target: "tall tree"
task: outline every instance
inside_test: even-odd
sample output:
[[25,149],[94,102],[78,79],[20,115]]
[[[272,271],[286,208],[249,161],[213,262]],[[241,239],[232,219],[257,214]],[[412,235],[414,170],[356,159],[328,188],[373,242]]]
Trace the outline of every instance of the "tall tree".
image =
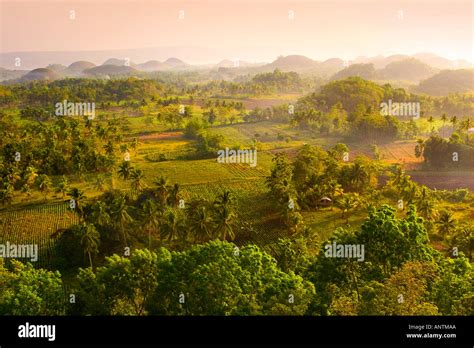
[[123,180],[127,181],[130,177],[133,171],[133,167],[131,166],[130,161],[123,161],[119,166],[117,173],[123,178]]
[[123,239],[124,245],[127,245],[127,234],[125,230],[125,224],[133,221],[133,219],[128,212],[127,200],[125,195],[122,194],[113,200],[112,209],[112,216],[115,220],[120,228],[121,234]]
[[234,210],[234,205],[233,207],[234,199],[232,193],[228,190],[224,190],[216,199],[214,203],[214,211],[215,233],[218,238],[225,240],[229,237],[232,241],[235,237],[234,226],[236,216]]
[[83,223],[81,226],[82,237],[81,238],[81,244],[85,254],[89,255],[88,256],[91,268],[93,267],[92,258],[92,254],[98,254],[98,249],[100,242],[100,235],[95,228],[93,224],[87,223]]
[[132,191],[136,192],[138,194],[143,190],[144,186],[143,179],[144,181],[144,175],[142,170],[140,169],[134,169],[131,174],[132,181],[131,184]]
[[148,199],[142,204],[141,215],[142,218],[141,222],[145,229],[148,233],[148,248],[151,248],[151,236],[152,232],[156,232],[159,225],[159,221],[158,217],[159,212],[158,208],[155,203],[152,199]]
[[201,242],[211,238],[213,233],[214,225],[209,205],[204,202],[198,202],[194,205],[195,204],[191,204],[187,210],[188,216],[188,224],[191,232],[196,240]]
[[51,180],[48,175],[44,174],[42,174],[38,176],[37,180],[37,184],[39,191],[43,194],[44,198],[45,203],[47,195],[50,191],[52,184]]
[[350,194],[352,193],[344,193],[340,198],[336,200],[336,207],[340,209],[342,213],[342,219],[345,219],[345,223],[348,224],[349,212],[351,210],[355,209],[360,203],[360,199],[358,194],[356,193]]
[[58,182],[56,191],[61,193],[62,194],[62,198],[63,200],[68,190],[68,182],[67,177],[63,175]]
[[449,210],[445,210],[440,213],[440,215],[438,221],[436,222],[438,226],[438,230],[444,238],[449,235],[455,230],[456,226],[456,222],[453,216],[452,212],[448,211]]
[[160,231],[163,237],[170,241],[176,240],[181,238],[184,243],[185,235],[185,227],[184,222],[178,211],[176,209],[168,208],[163,215],[163,219],[161,224]]
[[156,196],[157,198],[159,203],[162,207],[166,206],[167,201],[169,194],[170,187],[169,182],[165,177],[162,176],[155,181],[155,185],[156,189],[155,188]]
[[80,218],[83,218],[84,213],[83,208],[83,201],[85,197],[84,193],[78,188],[76,187],[72,187],[68,192],[69,197],[73,200],[74,206],[74,211],[78,214]]

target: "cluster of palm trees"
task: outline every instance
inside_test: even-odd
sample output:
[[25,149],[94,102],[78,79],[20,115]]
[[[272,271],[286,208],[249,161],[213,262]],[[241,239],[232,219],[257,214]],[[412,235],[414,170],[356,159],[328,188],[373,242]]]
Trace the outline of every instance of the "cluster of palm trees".
[[[466,131],[467,132],[467,130],[473,127],[473,124],[470,117],[464,118],[460,123],[458,117],[455,115],[449,118],[446,113],[443,113],[440,119],[443,123],[443,136],[444,134],[444,128],[446,124],[448,121],[452,124],[452,128],[453,132],[456,131],[456,125],[458,125],[459,123],[458,129],[462,131]],[[430,117],[428,121],[431,123],[435,121],[434,120],[433,117]],[[469,139],[469,134],[467,133],[467,139]]]
[[398,166],[393,169],[391,184],[397,191],[399,195],[403,198],[405,205],[411,204],[415,204],[418,212],[428,223],[428,226],[436,225],[438,232],[444,239],[453,233],[458,228],[457,223],[452,212],[448,210],[437,211],[436,206],[436,199],[430,189],[423,185],[421,187],[411,180],[399,166]]
[[79,188],[73,188],[68,191],[69,198],[74,201],[74,210],[80,217],[79,227],[83,233],[83,249],[86,254],[94,254],[100,242],[100,238],[96,241],[94,229],[100,232],[100,236],[106,236],[105,231],[114,231],[124,246],[128,246],[131,234],[134,238],[139,238],[141,234],[131,233],[133,231],[144,231],[148,238],[148,246],[151,247],[153,239],[169,243],[180,243],[184,246],[188,242],[204,242],[216,238],[224,240],[233,240],[235,236],[236,214],[234,197],[230,191],[225,190],[212,201],[204,200],[193,200],[186,203],[181,197],[179,184],[170,185],[167,179],[161,176],[154,183],[152,188],[142,190],[140,194],[134,199],[126,193],[117,191],[107,191],[97,200],[88,205],[84,204],[85,196]]
[[[85,118],[82,124],[76,119],[60,117],[53,122],[29,125],[21,132],[9,132],[7,137],[0,142],[3,146],[0,150],[3,160],[0,164],[0,175],[2,179],[0,183],[0,203],[7,204],[12,202],[16,189],[30,197],[33,189],[36,188],[46,200],[48,194],[54,189],[64,197],[68,189],[65,175],[74,173],[81,181],[87,172],[107,172],[115,164],[117,143],[121,142],[123,138],[121,131],[125,126],[123,119],[113,118],[97,122]],[[143,174],[139,169],[129,173],[125,167],[124,175],[133,179],[134,190],[140,191]],[[130,143],[120,145],[120,150],[131,148],[135,150],[138,144],[138,139],[134,138]],[[102,181],[98,183],[100,190],[104,190],[103,175],[99,174]],[[61,176],[59,180],[52,180],[53,176]]]
[[[216,238],[224,240],[228,239],[233,240],[235,236],[236,215],[234,198],[230,191],[226,190],[219,194],[213,202],[201,199],[190,201],[189,204],[180,207],[176,205],[176,193],[177,186],[166,186],[162,177],[155,183],[157,184],[154,197],[146,199],[141,205],[139,214],[142,227],[148,234],[148,243],[151,244],[151,234],[159,234],[160,238],[169,241],[179,240],[183,243],[189,240],[197,242],[204,242]],[[166,208],[160,203],[166,198],[169,204]]]
[[130,180],[131,189],[132,195],[138,195],[142,192],[145,187],[144,180],[145,176],[142,170],[138,168],[134,168],[129,161],[124,160],[119,166],[117,172],[124,181]]
[[411,180],[410,176],[406,174],[404,170],[399,165],[392,168],[391,178],[389,185],[395,189],[398,195],[403,201],[403,208],[411,204],[415,204],[420,215],[424,218],[429,221],[435,220],[437,216],[436,203],[435,198],[429,188],[423,185],[421,187],[415,182]]

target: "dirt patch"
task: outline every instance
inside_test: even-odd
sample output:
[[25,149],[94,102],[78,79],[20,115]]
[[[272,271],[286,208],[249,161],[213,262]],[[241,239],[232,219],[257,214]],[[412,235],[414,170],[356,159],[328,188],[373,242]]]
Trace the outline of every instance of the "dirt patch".
[[164,132],[162,133],[156,133],[143,135],[139,135],[139,138],[138,136],[139,141],[153,141],[171,139],[175,139],[180,138],[183,136],[183,132]]
[[474,190],[474,173],[454,173],[448,172],[444,173],[440,172],[430,173],[423,172],[423,173],[412,172],[408,172],[412,180],[420,184],[426,185],[428,187],[432,189],[436,188],[437,189],[456,190],[454,189],[466,188],[470,190]]

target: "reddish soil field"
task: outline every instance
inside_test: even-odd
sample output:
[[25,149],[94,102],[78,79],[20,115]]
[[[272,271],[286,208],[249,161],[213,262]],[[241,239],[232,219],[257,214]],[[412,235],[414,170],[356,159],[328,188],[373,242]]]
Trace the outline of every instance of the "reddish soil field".
[[474,190],[474,173],[466,172],[408,172],[412,179],[412,180],[424,185],[432,189],[443,189],[452,190],[462,188],[466,188],[470,190]]

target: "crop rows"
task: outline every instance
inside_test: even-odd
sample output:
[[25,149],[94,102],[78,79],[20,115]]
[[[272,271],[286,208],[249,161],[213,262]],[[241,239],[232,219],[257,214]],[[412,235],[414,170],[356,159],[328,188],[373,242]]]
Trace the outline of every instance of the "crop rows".
[[3,243],[9,242],[11,244],[38,244],[38,261],[34,264],[39,267],[44,267],[49,265],[54,252],[54,245],[57,238],[56,232],[61,229],[67,228],[78,221],[78,217],[69,210],[69,204],[61,203],[5,212],[0,212],[0,242]]
[[241,178],[262,177],[266,176],[269,174],[267,172],[261,169],[256,167],[252,167],[248,164],[236,163],[229,163],[224,165],[227,170],[235,177]]

